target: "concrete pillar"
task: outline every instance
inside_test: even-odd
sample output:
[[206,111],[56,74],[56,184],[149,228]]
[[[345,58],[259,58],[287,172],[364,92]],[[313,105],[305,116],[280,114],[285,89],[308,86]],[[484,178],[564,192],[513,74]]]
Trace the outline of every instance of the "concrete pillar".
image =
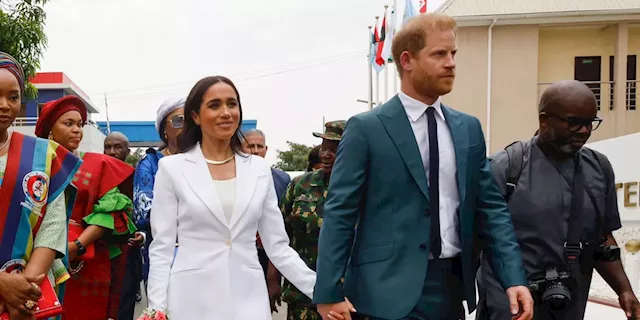
[[617,33],[614,63],[614,103],[613,108],[614,132],[615,136],[621,136],[626,134],[626,122],[625,117],[627,112],[626,107],[627,64],[628,46],[628,23],[625,22],[617,24]]

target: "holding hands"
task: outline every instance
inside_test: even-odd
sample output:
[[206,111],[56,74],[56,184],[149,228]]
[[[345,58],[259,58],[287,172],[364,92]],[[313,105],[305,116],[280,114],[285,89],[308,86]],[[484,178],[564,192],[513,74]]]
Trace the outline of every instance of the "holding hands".
[[333,304],[318,304],[317,309],[318,313],[322,316],[323,320],[351,320],[351,313],[356,311],[356,310],[349,300],[349,299],[345,297],[345,301]]

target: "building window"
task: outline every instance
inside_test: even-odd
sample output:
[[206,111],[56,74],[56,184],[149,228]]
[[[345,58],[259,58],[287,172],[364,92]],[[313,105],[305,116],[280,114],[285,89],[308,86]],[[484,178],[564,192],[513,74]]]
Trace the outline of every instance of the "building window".
[[[628,55],[627,58],[627,73],[625,89],[626,93],[625,92],[626,108],[628,110],[636,110],[637,106],[637,89],[638,85],[637,76],[637,55]],[[613,84],[615,73],[615,57],[610,55],[609,64],[609,79]],[[613,109],[613,103],[614,89],[612,84],[610,91],[610,109]]]
[[574,74],[574,79],[582,82],[590,87],[596,97],[599,111],[602,102],[601,95],[602,91],[601,74],[601,56],[589,56],[587,57],[575,57]]

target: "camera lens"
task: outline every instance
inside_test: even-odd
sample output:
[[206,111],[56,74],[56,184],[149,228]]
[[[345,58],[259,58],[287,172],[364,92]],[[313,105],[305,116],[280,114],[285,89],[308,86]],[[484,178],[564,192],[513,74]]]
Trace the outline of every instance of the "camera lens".
[[547,288],[543,293],[542,298],[544,302],[549,305],[552,310],[560,310],[565,308],[567,304],[571,301],[571,293],[567,287],[560,283],[555,283]]

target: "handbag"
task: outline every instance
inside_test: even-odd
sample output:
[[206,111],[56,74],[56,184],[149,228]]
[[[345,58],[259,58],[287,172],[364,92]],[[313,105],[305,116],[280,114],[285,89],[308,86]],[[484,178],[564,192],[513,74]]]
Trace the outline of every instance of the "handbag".
[[[40,298],[37,303],[35,310],[35,315],[36,319],[45,319],[57,316],[62,314],[63,310],[62,306],[56,294],[54,289],[47,276],[45,276],[40,286],[42,294]],[[8,312],[0,314],[0,320],[10,320]]]
[[[84,228],[79,224],[72,220],[70,220],[69,225],[68,236],[69,242],[73,242],[73,241],[77,240],[84,230]],[[77,258],[85,261],[95,258],[95,246],[92,242],[92,244],[85,246],[86,252],[82,255]]]

